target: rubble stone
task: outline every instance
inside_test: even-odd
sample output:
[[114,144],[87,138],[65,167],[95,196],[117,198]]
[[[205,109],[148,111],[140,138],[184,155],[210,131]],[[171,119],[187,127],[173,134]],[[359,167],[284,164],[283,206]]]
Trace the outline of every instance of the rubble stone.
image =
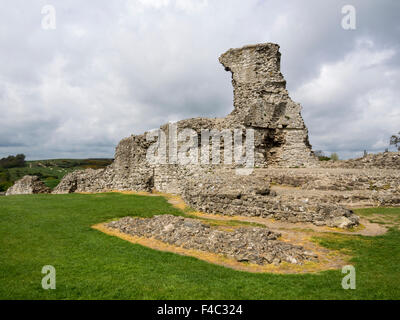
[[[271,192],[268,182],[270,168],[291,168],[295,167],[314,168],[318,166],[318,162],[311,150],[311,146],[308,141],[308,132],[301,115],[301,106],[291,100],[286,89],[286,83],[280,71],[280,53],[278,44],[266,43],[229,50],[220,56],[219,60],[228,72],[232,72],[232,82],[234,93],[234,109],[227,117],[214,119],[196,118],[178,121],[176,125],[177,131],[190,128],[197,138],[204,129],[215,130],[254,129],[255,168],[267,168],[266,171],[254,170],[255,175],[239,176],[235,170],[242,166],[237,164],[197,164],[183,165],[166,162],[169,164],[152,164],[147,161],[146,154],[152,142],[146,141],[146,134],[136,135],[123,139],[116,148],[115,161],[106,169],[75,172],[66,175],[52,193],[89,192],[120,190],[150,191],[154,189],[162,192],[180,194],[190,206],[196,209],[212,213],[269,217],[292,222],[310,222],[321,225],[340,225],[348,227],[358,224],[358,217],[351,211],[335,203],[329,203],[327,199],[317,198],[315,202],[299,198],[293,199]],[[170,126],[167,124],[160,127],[166,135],[170,135]],[[225,151],[221,140],[221,155]],[[343,219],[339,221],[338,217],[346,217],[349,221]],[[167,150],[171,147],[167,138]],[[171,156],[168,151],[168,161]]]
[[305,261],[318,259],[316,255],[300,246],[293,245],[279,240],[280,234],[269,230],[265,228],[255,227],[241,227],[231,231],[220,230],[197,219],[186,218],[169,215],[161,215],[150,218],[136,218],[126,217],[119,220],[108,223],[107,226],[118,230],[124,233],[140,237],[153,238],[169,244],[187,249],[192,249],[219,254],[232,258],[240,262],[248,262],[261,265],[273,263],[277,264],[284,261],[290,263],[297,264],[301,264]]
[[372,154],[368,154],[363,157],[354,159],[333,161],[325,161],[321,162],[323,167],[332,168],[346,168],[369,169],[373,168],[388,169],[393,169],[400,170],[400,152],[384,152],[382,153]]
[[29,194],[50,193],[51,191],[40,179],[38,176],[31,176],[27,175],[15,182],[15,184],[7,190],[6,195],[7,196],[12,195]]

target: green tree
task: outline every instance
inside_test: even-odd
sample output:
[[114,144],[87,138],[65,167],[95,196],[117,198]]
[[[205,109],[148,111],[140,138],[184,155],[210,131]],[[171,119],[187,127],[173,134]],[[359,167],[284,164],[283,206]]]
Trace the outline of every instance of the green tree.
[[339,157],[337,153],[332,153],[330,157],[331,160],[334,161],[338,161],[339,159]]
[[5,168],[24,167],[26,164],[25,159],[25,155],[23,154],[16,154],[18,155],[14,156],[11,155],[5,158],[0,159],[0,168]]
[[390,145],[394,145],[398,150],[399,152],[400,150],[400,133],[399,131],[398,135],[392,135],[390,139]]
[[330,160],[330,158],[326,156],[322,150],[318,150],[314,152],[315,156],[320,160],[318,161],[326,161]]

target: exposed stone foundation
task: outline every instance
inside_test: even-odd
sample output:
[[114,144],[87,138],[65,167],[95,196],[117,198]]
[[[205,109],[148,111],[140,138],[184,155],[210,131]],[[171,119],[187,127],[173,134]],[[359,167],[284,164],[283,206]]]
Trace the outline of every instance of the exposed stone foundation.
[[255,263],[260,265],[273,263],[278,264],[284,261],[289,263],[300,264],[308,260],[316,260],[317,256],[311,252],[304,250],[301,246],[297,246],[281,241],[277,240],[280,234],[269,230],[265,228],[256,227],[241,227],[232,231],[219,230],[197,219],[186,218],[169,215],[162,215],[147,219],[126,217],[116,221],[110,222],[107,226],[118,230],[124,233],[140,237],[153,238],[175,246],[220,254],[227,256],[241,262],[248,262]]
[[230,175],[230,171],[226,171],[210,174],[206,174],[196,180],[192,180],[185,185],[185,189],[183,195],[184,200],[191,206],[203,212],[216,213],[228,215],[238,215],[256,217],[270,218],[294,223],[299,222],[309,222],[319,226],[324,225],[331,227],[349,228],[359,224],[359,218],[350,210],[333,202],[329,202],[322,198],[311,201],[305,197],[289,197],[278,194],[270,188],[270,185],[265,176],[256,172],[250,176],[243,177]]

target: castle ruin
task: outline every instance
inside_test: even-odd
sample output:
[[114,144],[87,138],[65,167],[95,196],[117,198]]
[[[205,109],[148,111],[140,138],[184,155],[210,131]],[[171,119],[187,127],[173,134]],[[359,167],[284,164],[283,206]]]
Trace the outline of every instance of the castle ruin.
[[[196,118],[178,121],[176,125],[177,130],[189,129],[199,137],[203,129],[211,130],[238,129],[242,130],[244,139],[246,130],[252,129],[254,133],[254,171],[249,175],[236,175],[237,164],[195,164],[181,165],[176,163],[150,164],[146,156],[151,144],[146,137],[147,133],[131,136],[122,140],[117,147],[113,164],[104,169],[77,171],[66,175],[57,187],[53,190],[54,194],[76,192],[96,192],[116,190],[149,191],[153,190],[180,195],[192,207],[206,212],[228,214],[266,217],[293,222],[311,222],[318,225],[349,227],[358,224],[358,217],[341,205],[324,201],[310,203],[301,199],[286,199],[270,189],[271,178],[259,169],[280,168],[310,168],[318,166],[318,162],[312,151],[308,139],[308,132],[301,115],[301,106],[291,100],[286,89],[286,82],[280,71],[280,53],[278,44],[266,43],[229,50],[220,56],[219,60],[227,71],[231,71],[234,96],[234,110],[224,118]],[[168,134],[169,125],[165,124],[159,128]]]
[[[234,216],[245,221],[260,221],[269,228],[241,226],[233,232],[212,227],[203,220],[167,215],[162,215],[144,219],[127,217],[106,224],[104,231],[121,232],[125,235],[157,240],[175,247],[223,255],[232,258],[238,262],[247,262],[259,265],[272,264],[278,265],[283,261],[295,264],[301,264],[318,260],[318,255],[294,242],[280,239],[281,233],[275,229],[276,224],[284,224],[283,230],[292,227],[294,223],[302,223],[299,228],[315,228],[322,232],[328,227],[348,229],[359,225],[360,219],[350,208],[355,207],[382,206],[400,206],[400,152],[370,155],[361,159],[321,162],[313,154],[308,138],[308,132],[301,115],[301,106],[291,100],[286,89],[286,82],[280,71],[279,45],[271,43],[265,43],[229,50],[220,56],[219,60],[226,70],[231,72],[234,102],[233,111],[224,118],[192,118],[162,125],[159,130],[153,130],[140,135],[133,135],[120,141],[116,149],[114,162],[104,169],[75,171],[66,175],[51,193],[60,194],[79,192],[137,191],[157,191],[181,196],[178,201],[198,211],[192,214],[206,215],[210,219],[221,219],[214,214]],[[26,176],[7,191],[7,195],[51,192],[39,178]],[[189,162],[177,161],[182,154]],[[179,138],[181,132],[187,132],[184,139]]]

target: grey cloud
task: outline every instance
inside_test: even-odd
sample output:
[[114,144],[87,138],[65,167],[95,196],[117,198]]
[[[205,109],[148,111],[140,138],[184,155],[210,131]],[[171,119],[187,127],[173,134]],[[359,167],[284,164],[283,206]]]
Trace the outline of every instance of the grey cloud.
[[[41,30],[41,8],[48,2],[39,0],[27,1],[17,0],[6,4],[0,12],[0,69],[0,156],[24,152],[30,158],[91,157],[112,157],[115,146],[121,138],[153,128],[168,121],[198,116],[220,117],[232,110],[232,89],[229,75],[218,62],[218,56],[229,48],[257,42],[276,42],[281,45],[282,69],[294,100],[302,104],[304,117],[309,128],[311,142],[315,148],[338,153],[343,157],[359,155],[360,150],[382,151],[384,138],[398,131],[398,84],[400,64],[399,46],[400,28],[396,14],[400,8],[399,1],[352,0],[357,10],[357,30],[346,31],[341,28],[341,7],[349,1],[243,1],[235,0],[213,1],[105,1],[53,1],[57,14],[57,29],[50,31]],[[361,39],[371,41],[373,53],[393,50],[393,56],[370,67],[371,71],[360,68],[351,76],[332,73],[333,81],[345,82],[330,99],[323,99],[324,91],[319,85],[310,88],[310,84],[317,83],[323,67],[337,64],[345,60],[348,53],[357,53],[357,42]],[[381,111],[374,110],[377,103]]]

